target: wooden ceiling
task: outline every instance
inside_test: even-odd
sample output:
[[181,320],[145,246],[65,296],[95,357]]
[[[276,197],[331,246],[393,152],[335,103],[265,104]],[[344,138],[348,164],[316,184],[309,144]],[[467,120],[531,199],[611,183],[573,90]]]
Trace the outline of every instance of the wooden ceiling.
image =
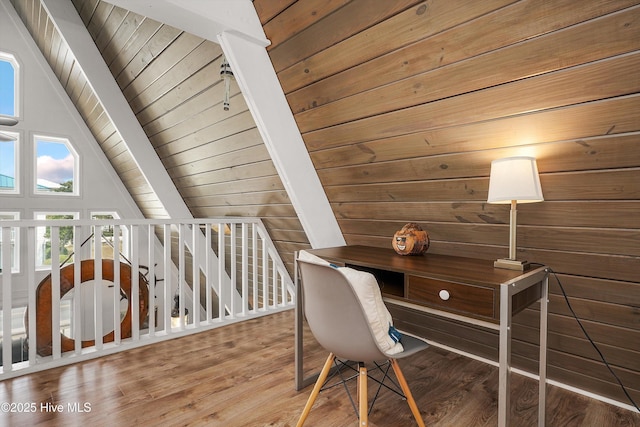
[[[502,0],[468,1],[362,0],[254,0],[255,7],[271,45],[267,49],[316,170],[347,243],[389,246],[392,234],[408,221],[418,222],[431,234],[431,252],[494,259],[508,255],[508,207],[486,204],[490,161],[511,155],[526,154],[537,157],[545,202],[519,206],[518,257],[550,265],[559,275],[577,311],[637,400],[640,396],[640,149],[640,2],[636,0]],[[291,266],[293,251],[310,245],[240,92],[234,83],[230,112],[222,110],[221,51],[219,45],[97,0],[72,1],[169,175],[194,216],[262,216],[284,260]],[[157,201],[137,172],[133,162],[49,21],[38,1],[12,1],[49,63],[143,212],[150,217],[160,214]],[[569,314],[557,283],[553,281],[550,323],[550,377],[625,402],[624,396]],[[516,357],[520,366],[532,366],[535,315],[525,310],[513,328],[520,342]],[[456,343],[471,350],[487,344],[470,332]]]

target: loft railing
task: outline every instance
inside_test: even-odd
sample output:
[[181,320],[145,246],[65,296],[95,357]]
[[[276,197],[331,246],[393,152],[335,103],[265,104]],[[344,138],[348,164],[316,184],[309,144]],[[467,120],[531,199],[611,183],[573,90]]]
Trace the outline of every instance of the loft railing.
[[293,283],[260,219],[234,218],[185,220],[94,220],[0,221],[0,283],[2,287],[0,298],[0,337],[2,341],[0,380],[36,371],[64,365],[187,334],[194,333],[231,323],[291,308],[295,305]]

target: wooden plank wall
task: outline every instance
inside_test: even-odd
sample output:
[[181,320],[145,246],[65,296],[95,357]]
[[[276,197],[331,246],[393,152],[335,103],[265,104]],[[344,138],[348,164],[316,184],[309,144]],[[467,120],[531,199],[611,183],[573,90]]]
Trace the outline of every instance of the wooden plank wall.
[[[270,41],[269,54],[347,243],[389,247],[392,234],[408,221],[419,222],[432,236],[430,252],[493,259],[507,256],[509,206],[486,204],[490,163],[493,159],[523,154],[537,157],[545,202],[518,206],[518,258],[549,265],[557,273],[578,316],[636,402],[640,400],[640,102],[640,9],[637,0],[582,1],[560,0],[415,1],[357,0],[254,0],[254,4]],[[627,403],[626,396],[571,317],[556,280],[551,279],[550,378]],[[496,336],[433,319],[424,333],[489,357],[495,356]],[[515,363],[532,370],[536,357],[536,309],[526,310],[515,319]]]
[[[220,46],[169,26],[98,0],[73,0],[74,5],[136,116],[185,202],[195,217],[242,216],[261,217],[288,268],[293,272],[293,251],[309,247],[309,243],[236,83],[232,80],[231,109],[227,113],[222,107],[224,84],[219,75],[222,52]],[[55,29],[40,2],[13,0],[13,4],[113,166],[145,216],[152,219],[166,216],[162,205],[138,169],[125,144],[103,109],[68,48]]]

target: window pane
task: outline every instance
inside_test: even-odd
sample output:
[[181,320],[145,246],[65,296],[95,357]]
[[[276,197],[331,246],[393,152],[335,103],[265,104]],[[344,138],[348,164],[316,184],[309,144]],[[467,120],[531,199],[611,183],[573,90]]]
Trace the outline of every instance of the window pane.
[[13,64],[5,56],[7,55],[2,55],[0,58],[0,114],[11,116],[16,116],[15,107],[15,69]]
[[[19,229],[15,226],[11,231],[11,269],[13,273],[19,273]],[[5,220],[19,220],[19,213],[15,212],[0,212],[0,221]],[[2,270],[2,262],[3,258],[2,247],[2,233],[0,230],[0,273]]]
[[[51,226],[36,227],[36,266],[39,268],[50,268],[53,261],[51,256],[52,242]],[[74,231],[72,226],[58,227],[59,239],[58,243],[59,255],[58,265],[64,265],[73,262],[74,257],[73,236]],[[38,213],[35,219],[42,220],[54,220],[77,219],[78,213],[67,214],[61,213],[56,214]]]
[[0,192],[9,192],[13,193],[17,192],[16,173],[16,141],[17,135],[9,132],[4,132],[0,131]]
[[[105,226],[102,227],[101,246],[103,259],[114,259],[114,249],[117,245],[120,257],[127,257],[129,252],[128,247],[128,228],[125,226],[120,226],[118,236],[114,235],[115,231],[113,226]],[[108,220],[119,219],[118,213],[103,212],[97,213],[95,212],[90,215],[93,220]],[[95,241],[92,240],[91,251],[92,257],[95,257]]]
[[70,147],[68,141],[64,140],[46,139],[42,137],[36,137],[36,193],[76,193],[74,186],[76,174],[76,167],[77,157]]

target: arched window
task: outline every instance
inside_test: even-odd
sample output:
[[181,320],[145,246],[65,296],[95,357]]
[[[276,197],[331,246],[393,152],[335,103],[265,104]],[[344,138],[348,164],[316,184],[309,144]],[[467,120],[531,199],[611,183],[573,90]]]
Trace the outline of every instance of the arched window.
[[78,155],[68,139],[62,138],[57,138],[38,135],[34,136],[35,148],[35,194],[79,195],[78,182],[78,169],[79,159]]
[[19,116],[19,107],[18,103],[19,99],[19,65],[14,56],[8,53],[0,51],[0,115],[17,119]]
[[18,170],[19,159],[18,154],[18,133],[8,131],[5,127],[13,125],[16,123],[18,115],[19,66],[17,61],[14,56],[8,53],[0,51],[0,163],[0,193],[19,193]]

